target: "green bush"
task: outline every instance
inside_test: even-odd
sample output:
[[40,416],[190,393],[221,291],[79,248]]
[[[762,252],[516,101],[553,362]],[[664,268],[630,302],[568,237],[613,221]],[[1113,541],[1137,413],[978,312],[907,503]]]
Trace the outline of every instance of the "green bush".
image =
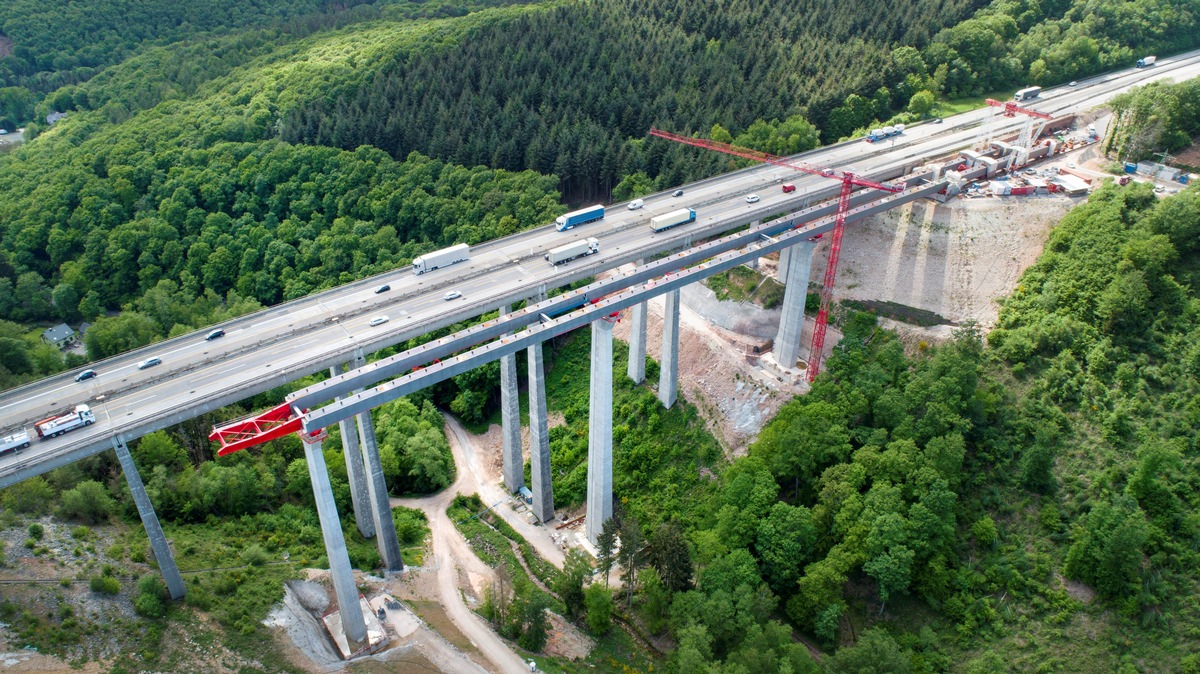
[[163,581],[155,574],[146,574],[139,579],[137,585],[137,594],[134,600],[135,611],[140,615],[151,618],[160,618],[166,616],[168,594]]
[[44,535],[44,531],[43,526],[37,523],[29,524],[28,531],[32,539],[40,541]]
[[119,593],[121,589],[120,584],[115,577],[107,575],[93,576],[90,581],[90,589],[96,593],[114,595]]
[[260,546],[256,544],[252,544],[244,549],[241,554],[241,559],[244,564],[255,566],[261,566],[270,560],[270,555]]

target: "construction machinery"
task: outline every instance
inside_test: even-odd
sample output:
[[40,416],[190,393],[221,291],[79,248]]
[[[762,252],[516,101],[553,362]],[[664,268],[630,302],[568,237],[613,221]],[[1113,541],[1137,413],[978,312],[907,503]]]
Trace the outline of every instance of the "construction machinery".
[[870,188],[897,194],[905,189],[902,185],[889,185],[861,177],[851,172],[825,167],[816,166],[763,152],[712,140],[684,136],[670,132],[651,128],[650,135],[681,143],[796,170],[810,174],[841,181],[842,185],[838,200],[834,229],[820,299],[820,307],[815,323],[808,364],[808,378],[810,382],[819,374],[833,288],[835,281],[846,215],[849,210],[849,201],[852,191],[857,187]]

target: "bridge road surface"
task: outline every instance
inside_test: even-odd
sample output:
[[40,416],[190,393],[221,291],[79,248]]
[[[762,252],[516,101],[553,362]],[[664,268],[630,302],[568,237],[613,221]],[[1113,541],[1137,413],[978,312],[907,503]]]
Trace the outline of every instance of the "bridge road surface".
[[[349,359],[356,352],[364,354],[478,315],[499,306],[631,261],[682,246],[762,217],[799,208],[814,198],[831,198],[839,188],[838,182],[767,164],[685,185],[682,198],[666,192],[645,198],[645,207],[634,212],[614,204],[603,219],[559,234],[551,224],[474,247],[470,261],[416,277],[405,267],[224,323],[225,337],[205,342],[206,330],[172,339],[90,365],[100,376],[80,384],[73,381],[75,370],[0,393],[0,433],[6,433],[84,401],[92,406],[98,423],[51,440],[37,441],[19,455],[0,456],[0,487],[112,447],[108,439],[119,432],[129,439],[182,421]],[[897,176],[926,160],[972,145],[992,111],[986,108],[910,128],[901,136],[872,144],[857,139],[797,156],[798,161],[844,169],[882,179]],[[1081,81],[1077,87],[1058,87],[1023,105],[1056,115],[1089,109],[1134,85],[1165,78],[1184,80],[1200,74],[1199,51],[1160,61],[1153,68],[1129,70]],[[591,235],[601,239],[600,253],[556,268],[541,258],[548,249]],[[651,217],[685,207],[697,209],[697,223],[654,234],[646,224]],[[997,118],[994,134],[1013,133],[1025,120]],[[152,355],[162,358],[162,364],[139,372],[135,364]],[[390,321],[374,328],[366,325],[375,315],[387,315]],[[452,288],[465,297],[448,303],[441,296]],[[778,182],[795,182],[798,191],[784,195]],[[749,205],[743,198],[754,192],[762,201]],[[392,291],[375,295],[374,289],[387,282]]]

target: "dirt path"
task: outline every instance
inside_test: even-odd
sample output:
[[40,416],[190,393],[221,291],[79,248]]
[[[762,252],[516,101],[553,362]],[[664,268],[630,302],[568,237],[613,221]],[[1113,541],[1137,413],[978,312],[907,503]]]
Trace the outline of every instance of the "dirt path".
[[453,622],[499,672],[528,672],[528,666],[485,622],[466,605],[458,583],[458,576],[461,569],[473,583],[491,577],[491,569],[478,558],[447,516],[446,509],[457,494],[470,494],[480,491],[476,471],[455,434],[446,430],[457,469],[457,479],[450,487],[432,496],[410,499],[393,498],[390,503],[421,509],[426,515],[432,535],[430,556],[434,559],[438,592],[442,606]]
[[453,449],[457,443],[458,449],[466,458],[465,463],[459,463],[460,466],[466,465],[473,474],[475,487],[485,505],[490,506],[500,503],[505,505],[495,508],[494,512],[502,518],[528,541],[541,557],[558,568],[562,568],[565,561],[565,553],[550,539],[549,534],[552,528],[533,523],[507,506],[510,497],[500,485],[498,474],[491,473],[484,467],[492,462],[486,462],[476,444],[475,438],[453,417],[446,415],[447,436]]

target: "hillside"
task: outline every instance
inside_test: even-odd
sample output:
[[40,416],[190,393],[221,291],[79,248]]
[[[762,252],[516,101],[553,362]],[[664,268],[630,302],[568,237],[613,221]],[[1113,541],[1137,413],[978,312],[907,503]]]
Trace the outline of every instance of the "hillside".
[[[184,27],[190,9],[176,8],[127,33],[82,20],[57,44],[78,62],[26,50],[0,101],[65,110],[67,118],[46,129],[32,124],[25,147],[0,157],[0,389],[83,362],[38,345],[39,328],[56,321],[93,321],[87,355],[97,358],[407,263],[415,254],[453,242],[475,243],[548,222],[572,200],[627,196],[726,170],[730,163],[643,137],[652,124],[789,153],[844,136],[879,118],[928,115],[935,101],[1072,78],[1131,63],[1135,55],[1197,45],[1194,4],[1180,0],[970,3],[921,0],[890,6],[621,0],[601,3],[375,3],[345,14],[331,5],[230,3],[208,23]],[[688,673],[1111,671],[1200,671],[1198,458],[1200,431],[1200,322],[1197,187],[1161,201],[1146,186],[1104,187],[1064,219],[985,337],[968,325],[951,343],[910,353],[869,315],[847,312],[841,344],[809,395],[787,403],[744,457],[726,465],[692,407],[663,412],[648,389],[622,383],[615,412],[623,592],[583,591],[583,567],[545,573],[580,622],[616,610],[670,652],[665,667]],[[164,605],[112,457],[100,455],[0,493],[5,560],[70,558],[79,575],[57,579],[65,591],[122,595],[121,670],[170,668],[187,656],[164,646],[164,626],[210,616],[241,652],[254,652],[281,580],[324,562],[298,439],[214,462],[207,426],[282,398],[278,390],[140,442],[134,450],[149,488],[193,576],[188,607]],[[392,492],[433,492],[453,480],[435,403],[474,423],[487,419],[499,368],[490,365],[377,413]],[[22,641],[79,660],[118,657],[87,633],[108,628],[103,612],[77,617],[52,582],[0,603],[0,617]],[[587,392],[581,387],[588,337],[559,340],[548,377],[567,425],[554,429],[555,491],[567,506],[581,501],[585,474]],[[1150,88],[1117,101],[1126,123],[1113,142],[1129,153],[1151,149],[1131,128],[1155,122],[1155,144],[1179,147],[1195,128],[1194,85]],[[340,512],[349,511],[344,469],[332,440],[328,455]],[[366,571],[379,564],[371,543],[349,536],[352,561]],[[400,512],[407,543],[419,546],[424,530],[418,517]],[[267,649],[262,669],[292,669]],[[516,623],[535,632],[541,604]],[[33,87],[42,72],[72,85]],[[21,23],[5,35],[44,35]],[[86,526],[125,521],[97,535]],[[245,568],[211,570],[233,557]]]

